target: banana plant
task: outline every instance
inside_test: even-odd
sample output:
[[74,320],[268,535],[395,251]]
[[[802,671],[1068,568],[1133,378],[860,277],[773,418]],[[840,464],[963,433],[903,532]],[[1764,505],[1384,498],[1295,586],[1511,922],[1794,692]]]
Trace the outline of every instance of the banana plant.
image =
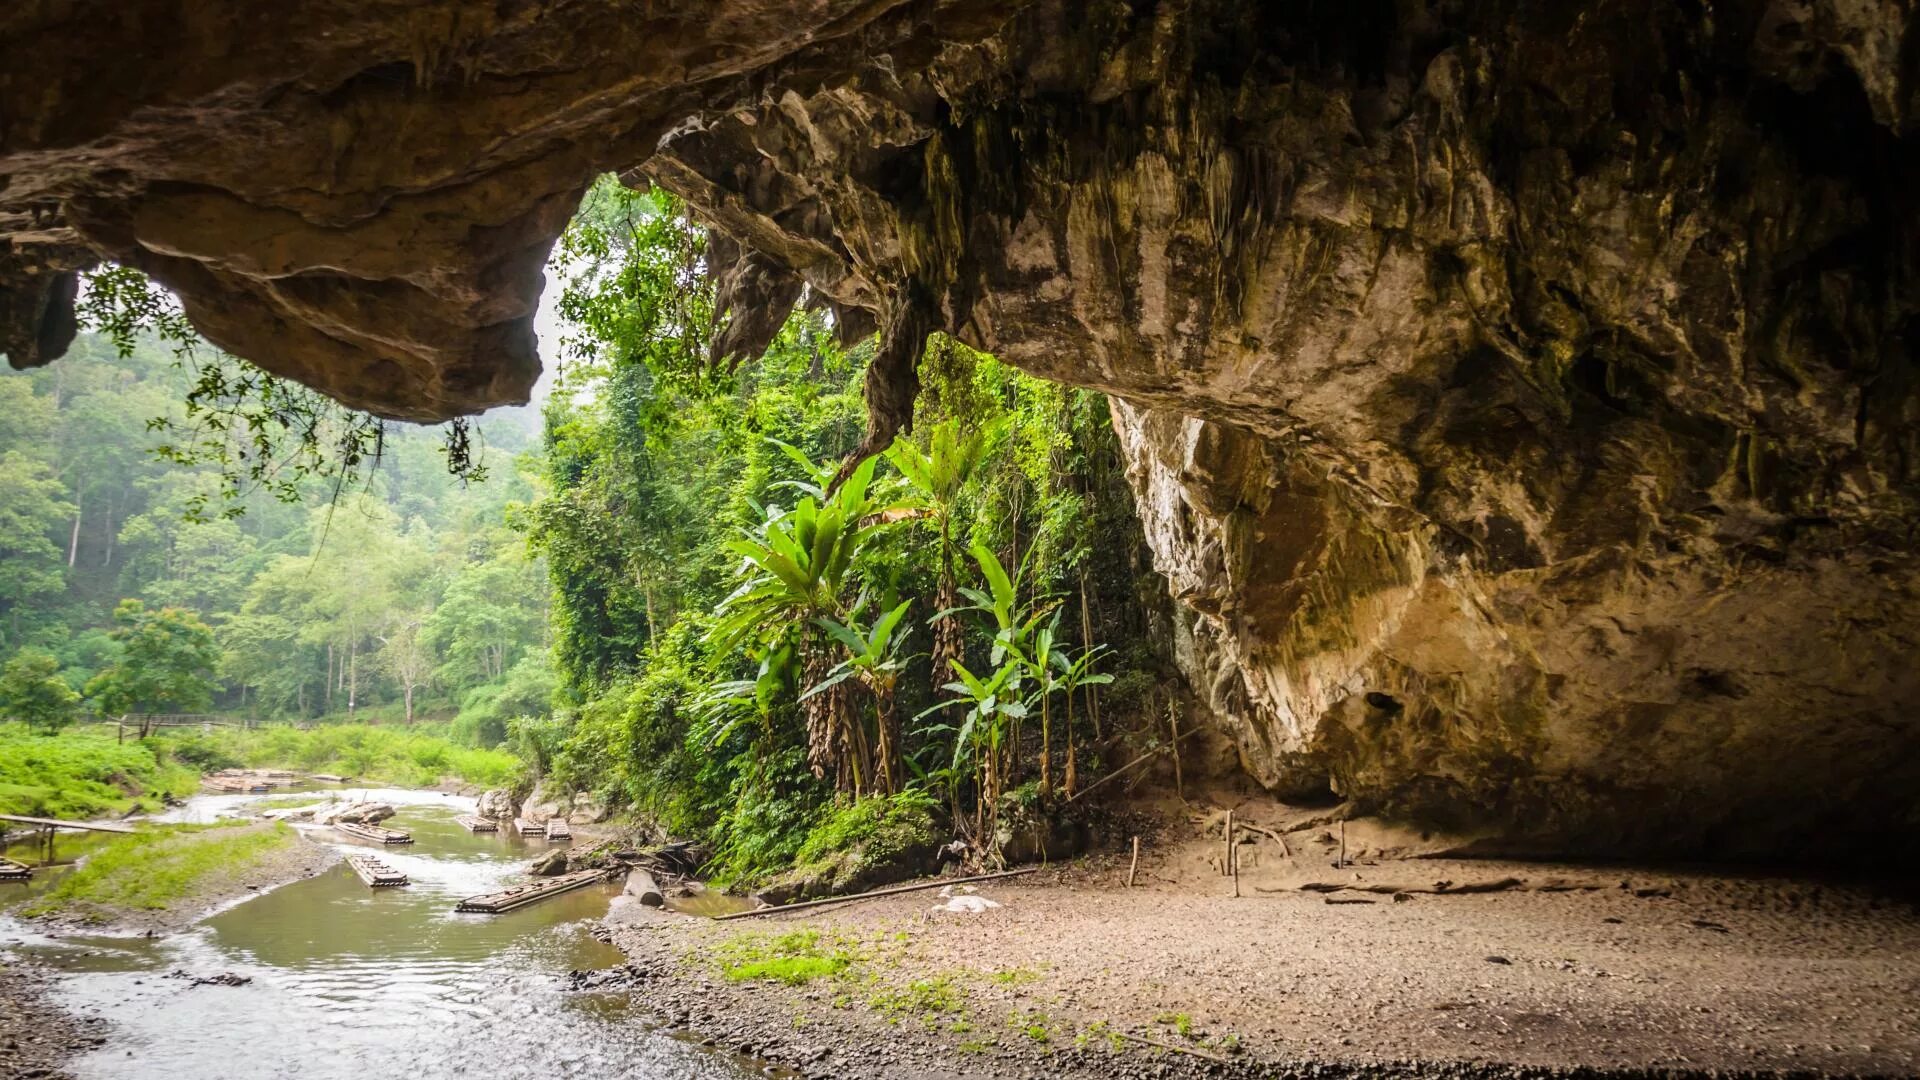
[[[795,641],[802,659],[802,681],[809,686],[825,681],[835,659],[815,620],[844,614],[841,601],[854,560],[876,528],[870,491],[877,457],[863,461],[836,490],[805,493],[791,510],[769,505],[762,525],[725,545],[740,558],[738,587],[719,606],[707,639],[722,652],[742,648],[765,650]],[[811,769],[821,778],[832,772],[842,790],[858,790],[868,772],[859,757],[857,733],[848,730],[845,694],[833,691],[810,698],[805,704]]]
[[960,662],[953,664],[957,679],[943,688],[957,695],[924,711],[921,716],[952,706],[966,706],[967,711],[954,736],[951,775],[964,775],[963,765],[971,764],[976,786],[974,834],[978,837],[991,837],[997,825],[998,807],[1006,776],[1000,760],[1004,748],[1011,745],[1010,727],[1027,714],[1027,704],[1022,695],[1025,664],[1011,657],[984,677],[976,676]]
[[846,648],[848,656],[830,670],[825,680],[810,687],[801,697],[803,702],[852,678],[867,689],[875,701],[875,737],[873,752],[874,789],[887,795],[897,794],[902,785],[899,724],[895,709],[898,681],[908,665],[908,658],[900,653],[901,638],[895,633],[911,604],[911,599],[881,614],[870,629],[863,631],[857,620],[866,602],[864,595],[850,610],[844,622],[825,616],[815,619],[816,624]]
[[1076,657],[1063,650],[1050,652],[1050,662],[1058,673],[1052,684],[1064,692],[1066,707],[1065,723],[1067,738],[1064,790],[1069,798],[1074,794],[1077,784],[1077,746],[1075,740],[1073,721],[1073,703],[1075,690],[1083,691],[1092,686],[1112,683],[1113,675],[1094,671],[1095,665],[1108,650],[1103,644],[1085,647]]
[[1058,598],[1040,600],[1024,605],[1020,602],[1018,583],[1009,575],[993,552],[983,545],[975,544],[971,553],[989,587],[986,591],[963,587],[958,592],[972,604],[959,610],[983,612],[993,621],[993,645],[989,661],[998,667],[1010,655],[1023,656],[1030,651],[1030,644],[1037,627],[1061,605]]
[[918,495],[917,506],[939,531],[939,572],[934,607],[937,613],[929,623],[933,633],[932,680],[936,690],[955,677],[953,663],[963,658],[965,636],[960,622],[949,613],[959,607],[954,521],[964,487],[985,458],[986,448],[1003,425],[998,421],[963,434],[958,418],[950,418],[932,426],[926,451],[905,437],[898,438],[885,456]]

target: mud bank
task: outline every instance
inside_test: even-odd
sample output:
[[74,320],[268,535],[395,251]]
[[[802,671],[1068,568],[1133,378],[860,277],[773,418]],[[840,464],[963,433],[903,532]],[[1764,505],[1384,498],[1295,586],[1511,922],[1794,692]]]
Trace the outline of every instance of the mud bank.
[[69,1075],[61,1066],[70,1057],[105,1041],[104,1021],[97,1017],[76,1018],[50,1002],[47,989],[52,977],[45,965],[21,957],[9,956],[0,959],[0,1076],[22,1080],[62,1078]]

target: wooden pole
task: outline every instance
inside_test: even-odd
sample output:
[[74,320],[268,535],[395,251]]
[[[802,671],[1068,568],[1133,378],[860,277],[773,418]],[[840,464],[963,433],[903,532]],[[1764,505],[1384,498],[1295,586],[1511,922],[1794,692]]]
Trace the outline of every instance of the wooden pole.
[[1171,730],[1171,745],[1176,783],[1176,795],[1184,801],[1184,794],[1181,759],[1179,751],[1180,735],[1178,727],[1178,715],[1177,700],[1170,695],[1168,716]]
[[1040,867],[1027,867],[1021,869],[968,877],[932,880],[908,885],[885,888],[839,897],[833,897],[716,916],[714,922],[757,917],[924,890],[946,886],[1009,878],[1036,872]]
[[1134,887],[1139,857],[1140,846],[1139,837],[1136,835],[1131,838],[1132,854],[1127,880],[1127,888]]
[[1224,877],[1232,874],[1234,813],[1230,807],[1226,812],[1224,835],[1223,857],[1221,863],[1221,870]]

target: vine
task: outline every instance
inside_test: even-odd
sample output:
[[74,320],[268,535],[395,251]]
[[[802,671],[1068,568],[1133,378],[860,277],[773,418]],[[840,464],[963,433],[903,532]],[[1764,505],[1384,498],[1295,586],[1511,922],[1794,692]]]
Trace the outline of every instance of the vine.
[[[153,452],[158,458],[184,467],[211,466],[220,478],[218,510],[213,510],[213,492],[198,492],[189,499],[184,515],[192,522],[243,516],[245,499],[256,490],[291,504],[310,480],[328,481],[333,500],[349,489],[369,486],[383,451],[387,422],[366,412],[345,407],[321,394],[206,345],[175,300],[136,268],[110,265],[87,273],[76,311],[82,326],[106,338],[124,359],[143,337],[158,339],[171,348],[177,366],[193,375],[181,416],[152,416],[146,427],[165,439]],[[487,473],[467,418],[457,418],[445,424],[442,450],[449,473],[465,483],[483,482]]]

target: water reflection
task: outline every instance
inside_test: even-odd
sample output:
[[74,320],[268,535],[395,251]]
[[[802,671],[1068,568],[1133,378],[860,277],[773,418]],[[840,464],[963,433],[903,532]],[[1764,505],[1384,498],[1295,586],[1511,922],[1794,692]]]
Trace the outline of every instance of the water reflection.
[[[617,964],[620,954],[589,936],[583,921],[602,915],[619,885],[590,887],[499,916],[455,914],[454,901],[515,881],[528,856],[548,845],[508,833],[469,834],[452,819],[473,803],[431,793],[377,791],[366,795],[404,805],[391,824],[414,833],[412,847],[381,849],[382,858],[412,878],[407,888],[371,890],[344,865],[227,910],[188,933],[155,941],[73,937],[30,946],[71,974],[60,985],[71,1007],[108,1015],[118,1027],[109,1045],[72,1065],[81,1078],[252,1077],[469,1077],[482,1069],[489,1078],[595,1076],[739,1078],[747,1069],[654,1029],[623,995],[572,995],[560,990],[567,971]],[[261,796],[214,796],[194,800],[177,818],[197,821]],[[173,971],[199,976],[230,972],[253,979],[244,987],[196,986]],[[364,848],[326,829],[309,834],[344,851]]]

